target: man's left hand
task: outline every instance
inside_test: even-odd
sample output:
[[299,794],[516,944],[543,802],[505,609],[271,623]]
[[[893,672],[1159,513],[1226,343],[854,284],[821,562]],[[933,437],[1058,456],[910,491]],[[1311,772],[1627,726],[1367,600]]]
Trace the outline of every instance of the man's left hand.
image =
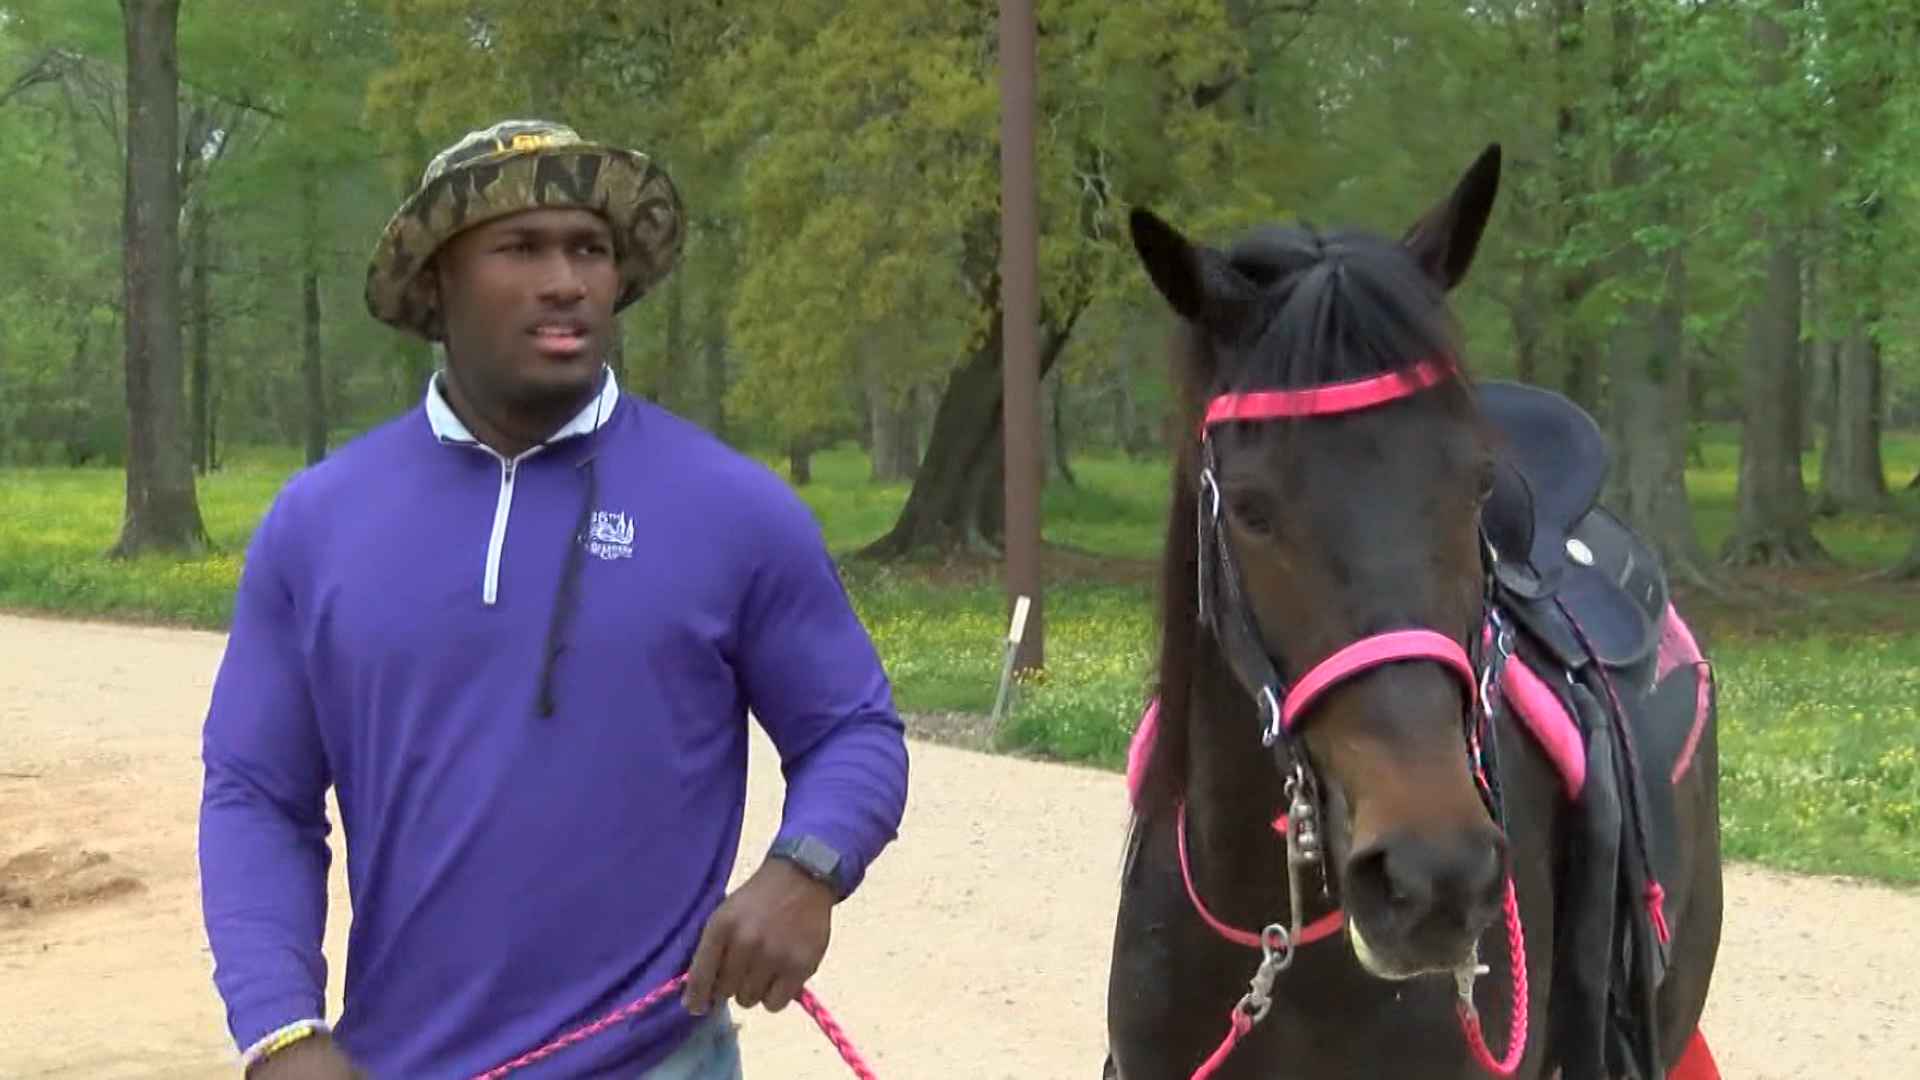
[[688,1011],[702,1016],[717,1002],[732,998],[745,1009],[764,1004],[770,1012],[779,1012],[796,997],[821,964],[829,942],[835,896],[831,890],[785,858],[769,858],[739,889],[725,899],[708,921],[695,952],[682,998]]

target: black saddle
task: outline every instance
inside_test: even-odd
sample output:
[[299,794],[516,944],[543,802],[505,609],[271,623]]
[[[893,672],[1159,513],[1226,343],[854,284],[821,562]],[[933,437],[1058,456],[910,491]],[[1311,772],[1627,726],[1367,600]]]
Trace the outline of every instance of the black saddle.
[[1477,406],[1496,433],[1496,448],[1503,460],[1485,510],[1485,525],[1500,557],[1515,578],[1510,584],[1529,595],[1550,591],[1568,564],[1567,538],[1598,501],[1608,472],[1609,457],[1602,432],[1592,418],[1574,402],[1549,390],[1514,382],[1482,381],[1473,388]]
[[1587,745],[1588,782],[1572,820],[1558,886],[1564,901],[1559,946],[1566,960],[1554,977],[1556,1043],[1562,1048],[1561,1071],[1571,1080],[1651,1076],[1658,1036],[1652,1000],[1665,976],[1666,951],[1657,941],[1646,907],[1649,884],[1673,881],[1677,870],[1677,822],[1670,774],[1685,749],[1704,672],[1679,667],[1656,685],[1657,651],[1669,598],[1667,578],[1656,554],[1599,501],[1610,465],[1602,430],[1582,408],[1553,391],[1516,383],[1484,382],[1474,388],[1478,405],[1494,430],[1500,467],[1482,516],[1501,605],[1519,626],[1519,654],[1542,675],[1581,728]]
[[1653,652],[1659,638],[1669,594],[1664,569],[1643,542],[1598,501],[1609,470],[1609,456],[1601,430],[1589,414],[1567,398],[1546,389],[1512,382],[1486,381],[1474,387],[1478,406],[1493,428],[1501,461],[1483,516],[1483,527],[1496,555],[1495,575],[1512,610],[1568,668],[1584,664],[1591,646],[1591,656],[1643,690],[1650,689]]

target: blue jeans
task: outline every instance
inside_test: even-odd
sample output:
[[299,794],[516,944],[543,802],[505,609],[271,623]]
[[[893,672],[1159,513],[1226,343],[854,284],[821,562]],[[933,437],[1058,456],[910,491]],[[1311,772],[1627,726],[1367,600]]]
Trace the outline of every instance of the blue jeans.
[[682,1046],[643,1075],[639,1080],[742,1080],[742,1066],[737,1035],[728,1010],[723,1006],[715,1008],[693,1032]]

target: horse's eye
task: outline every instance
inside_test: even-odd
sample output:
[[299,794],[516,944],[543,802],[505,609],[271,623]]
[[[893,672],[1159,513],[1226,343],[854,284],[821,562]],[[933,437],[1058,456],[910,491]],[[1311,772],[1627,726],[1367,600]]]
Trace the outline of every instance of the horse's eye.
[[1269,501],[1263,493],[1243,492],[1230,494],[1226,501],[1226,507],[1235,524],[1244,530],[1257,534],[1269,535],[1274,531]]

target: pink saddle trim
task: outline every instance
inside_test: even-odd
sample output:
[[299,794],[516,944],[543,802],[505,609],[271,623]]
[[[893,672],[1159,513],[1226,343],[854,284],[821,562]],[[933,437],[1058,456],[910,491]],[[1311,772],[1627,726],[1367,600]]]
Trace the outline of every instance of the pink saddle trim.
[[1584,787],[1587,765],[1584,744],[1577,726],[1560,701],[1532,669],[1517,656],[1508,658],[1502,680],[1502,695],[1560,774],[1569,801],[1577,800]]
[[1696,689],[1695,707],[1691,728],[1673,765],[1669,780],[1677,784],[1689,772],[1703,734],[1711,700],[1711,669],[1690,628],[1670,603],[1666,609],[1662,636],[1658,645],[1657,662],[1657,677],[1663,677],[1674,668],[1684,664],[1694,665],[1701,669]]
[[1313,667],[1288,693],[1282,705],[1282,724],[1288,731],[1294,727],[1302,713],[1323,693],[1342,679],[1391,661],[1415,659],[1432,659],[1443,663],[1460,675],[1468,689],[1470,708],[1478,705],[1476,678],[1470,658],[1457,642],[1435,631],[1414,629],[1387,632],[1363,638],[1337,651]]

